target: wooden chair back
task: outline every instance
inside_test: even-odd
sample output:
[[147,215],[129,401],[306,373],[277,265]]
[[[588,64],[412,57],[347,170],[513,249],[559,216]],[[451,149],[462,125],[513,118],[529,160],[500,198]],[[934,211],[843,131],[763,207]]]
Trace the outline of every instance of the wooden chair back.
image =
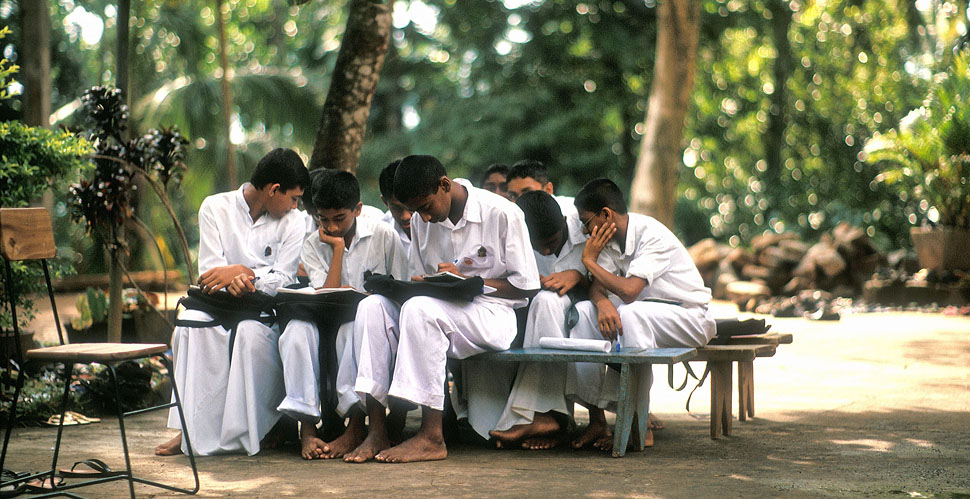
[[50,215],[45,208],[0,208],[0,254],[8,260],[13,261],[48,259],[55,257],[56,252]]

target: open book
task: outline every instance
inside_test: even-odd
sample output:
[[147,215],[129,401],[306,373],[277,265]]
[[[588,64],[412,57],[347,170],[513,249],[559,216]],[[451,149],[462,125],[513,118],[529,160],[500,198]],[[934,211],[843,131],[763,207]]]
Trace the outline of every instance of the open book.
[[276,289],[277,294],[319,295],[338,293],[348,293],[367,294],[354,288],[321,288],[317,289],[309,286],[307,287],[294,289],[281,287]]
[[[455,282],[465,280],[466,278],[450,272],[436,272],[438,273],[428,274],[423,276],[423,280],[426,282],[442,282],[440,283]],[[483,294],[487,294],[495,292],[496,288],[483,284]]]

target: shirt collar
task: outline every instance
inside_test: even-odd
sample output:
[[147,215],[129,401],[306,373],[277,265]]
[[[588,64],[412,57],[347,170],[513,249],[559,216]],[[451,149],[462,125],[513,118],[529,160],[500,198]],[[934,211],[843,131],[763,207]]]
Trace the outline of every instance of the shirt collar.
[[467,188],[468,196],[463,211],[462,218],[456,226],[456,228],[461,225],[462,220],[473,223],[480,223],[483,221],[482,212],[482,201],[481,197],[484,191],[473,186],[469,180],[462,178],[455,178],[454,182]]
[[244,189],[251,184],[247,182],[242,185],[234,192],[237,208],[245,214],[254,225],[266,218],[266,216],[260,216],[258,220],[253,221],[250,212],[250,208],[244,196]]
[[357,246],[361,240],[371,236],[374,232],[373,227],[369,222],[370,222],[366,217],[358,216],[355,222],[355,233],[353,238],[352,238],[350,246],[347,248],[348,252]]

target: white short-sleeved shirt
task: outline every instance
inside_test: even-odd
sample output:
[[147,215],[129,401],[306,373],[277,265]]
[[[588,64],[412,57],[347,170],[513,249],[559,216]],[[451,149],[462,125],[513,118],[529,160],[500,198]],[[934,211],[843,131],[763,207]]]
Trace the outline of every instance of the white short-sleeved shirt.
[[623,277],[637,276],[646,280],[647,284],[638,296],[638,300],[653,298],[676,301],[686,306],[695,305],[707,305],[711,299],[711,290],[705,286],[698,270],[683,244],[666,226],[651,217],[630,212],[624,251],[621,251],[617,242],[613,239],[605,246],[601,258],[605,255],[613,264],[615,273]]
[[281,218],[274,218],[266,213],[253,222],[249,212],[249,206],[242,194],[248,182],[237,190],[208,196],[202,203],[199,213],[200,242],[199,249],[199,271],[200,275],[214,268],[228,265],[241,264],[253,270],[258,279],[254,284],[257,289],[274,295],[276,288],[295,282],[301,246],[305,230],[305,222],[301,211],[291,210]]
[[411,242],[410,238],[410,234],[406,233],[395,221],[389,209],[384,215],[381,220],[383,222],[390,225],[398,236],[406,253],[409,251]]
[[[383,223],[370,217],[357,216],[354,236],[349,247],[344,249],[341,271],[341,286],[347,285],[362,291],[365,271],[393,276],[399,279],[408,279],[407,270],[407,256],[400,244],[397,234]],[[302,247],[301,258],[312,287],[322,287],[325,283],[333,256],[333,247],[319,240],[318,232],[314,232],[305,239]]]
[[585,275],[586,269],[582,262],[582,254],[587,237],[582,233],[582,223],[574,209],[574,212],[565,216],[565,221],[568,233],[568,237],[558,255],[542,255],[536,251],[535,256],[540,275],[546,276],[556,272],[560,272],[568,270],[576,270]]
[[[409,254],[409,271],[411,275],[422,275],[436,272],[438,263],[456,262],[459,271],[465,275],[493,279],[507,278],[511,285],[521,290],[535,290],[540,288],[538,272],[522,211],[513,203],[498,195],[475,187],[466,179],[455,179],[455,183],[467,189],[468,196],[461,219],[455,225],[448,219],[438,223],[428,223],[419,217],[414,217],[411,224],[412,242]],[[517,308],[528,304],[526,299],[515,300],[485,296],[485,299],[500,301]]]
[[566,216],[577,213],[577,209],[574,204],[575,198],[567,196],[553,195],[553,197],[557,202],[563,215]]

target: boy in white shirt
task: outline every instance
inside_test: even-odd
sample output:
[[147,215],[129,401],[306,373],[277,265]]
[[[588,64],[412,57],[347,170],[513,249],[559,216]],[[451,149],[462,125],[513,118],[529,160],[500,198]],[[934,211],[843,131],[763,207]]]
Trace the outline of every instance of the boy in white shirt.
[[509,198],[514,202],[524,193],[532,191],[543,191],[553,196],[559,205],[563,215],[568,215],[576,212],[572,197],[555,195],[553,182],[551,181],[546,168],[541,162],[534,160],[522,160],[515,163],[508,173],[507,180]]
[[[395,197],[420,215],[412,221],[412,244],[409,254],[409,271],[416,280],[429,273],[446,271],[465,276],[479,276],[496,291],[488,295],[478,295],[472,302],[449,301],[423,296],[409,299],[401,306],[382,296],[370,296],[359,304],[354,336],[361,338],[361,352],[356,389],[366,400],[371,427],[367,437],[356,452],[356,463],[373,458],[385,462],[407,462],[443,459],[448,455],[442,435],[442,412],[445,395],[446,362],[448,358],[463,359],[482,352],[509,348],[516,334],[515,308],[523,306],[539,287],[539,279],[522,212],[512,203],[467,183],[450,179],[439,161],[431,156],[407,156],[397,167],[394,183]],[[389,397],[401,398],[422,407],[422,423],[418,434],[398,446],[391,447],[387,437],[376,432],[374,423],[383,419]],[[492,398],[499,412],[507,397],[508,385],[486,375],[466,379],[470,399],[480,392],[501,391],[503,395]],[[493,420],[482,433],[494,426]]]
[[[391,228],[372,218],[360,216],[362,206],[357,179],[349,172],[339,171],[328,174],[326,182],[314,182],[311,208],[318,230],[304,240],[301,257],[312,288],[351,287],[362,291],[365,272],[402,276],[406,274],[407,260],[397,236]],[[302,447],[301,454],[304,459],[341,457],[347,448],[337,450],[317,437],[316,424],[321,418],[319,392],[320,367],[319,358],[320,333],[316,324],[302,320],[290,320],[279,340],[287,396],[277,409],[299,421]],[[336,443],[338,448],[345,439],[358,435],[357,444],[363,437],[364,415],[354,388],[356,366],[352,320],[339,326],[336,334],[338,415],[351,418],[350,426]]]
[[409,251],[411,240],[411,234],[410,229],[413,212],[409,209],[394,196],[393,187],[394,175],[400,160],[395,160],[386,166],[382,171],[379,177],[380,196],[382,201],[388,209],[381,221],[391,225],[399,236],[402,244],[406,252]]
[[[543,190],[535,190],[518,195],[516,204],[523,210],[539,270],[542,288],[532,300],[528,313],[523,344],[523,348],[538,347],[540,337],[568,337],[566,314],[572,302],[580,295],[583,299],[589,283],[582,261],[582,254],[586,239],[575,211],[564,217],[556,199]],[[489,435],[496,439],[500,447],[506,447],[522,440],[522,447],[529,449],[549,449],[558,441],[554,436],[562,430],[570,412],[565,397],[566,366],[559,363],[523,363],[519,364],[514,385],[501,419]]]
[[[590,235],[582,254],[582,260],[592,279],[590,301],[577,304],[580,319],[569,335],[573,338],[604,339],[618,342],[623,348],[702,347],[715,335],[715,324],[708,307],[711,296],[685,247],[670,230],[652,217],[628,212],[623,195],[615,183],[603,178],[588,182],[576,197],[575,202],[584,232]],[[582,435],[572,442],[574,447],[580,448],[590,444],[602,450],[612,450],[612,434],[606,423],[604,410],[615,408],[618,383],[618,374],[597,364],[575,363],[567,368],[567,395],[585,405],[590,410],[590,424]],[[652,369],[647,365],[634,369],[637,382],[637,416],[643,417],[648,414]],[[639,435],[646,445],[652,445],[652,433],[648,428],[647,435]]]
[[[260,451],[260,441],[280,418],[275,408],[283,396],[282,368],[277,349],[278,332],[258,321],[246,320],[236,326],[235,341],[230,351],[230,332],[218,325],[207,327],[175,327],[172,340],[175,374],[195,454],[200,455],[239,451],[252,455]],[[301,243],[305,229],[304,219],[295,208],[308,182],[308,173],[299,155],[289,149],[274,149],[259,161],[250,181],[237,190],[207,197],[199,209],[199,286],[206,294],[222,290],[238,296],[258,290],[271,294],[279,287],[295,282]],[[158,455],[178,454],[187,450],[180,434],[155,449]],[[183,310],[178,319],[204,323],[214,318],[201,310]],[[170,412],[169,428],[182,429],[174,407]]]

